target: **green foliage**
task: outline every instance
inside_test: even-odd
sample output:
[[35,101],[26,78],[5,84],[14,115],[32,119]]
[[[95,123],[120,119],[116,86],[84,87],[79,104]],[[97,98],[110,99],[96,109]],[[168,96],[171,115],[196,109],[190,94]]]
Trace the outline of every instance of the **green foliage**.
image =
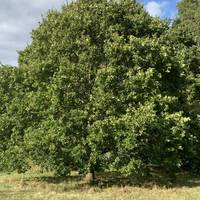
[[177,37],[184,42],[189,44],[189,45],[193,44],[197,44],[200,45],[200,27],[199,25],[200,15],[199,11],[200,7],[200,1],[198,0],[183,0],[178,3],[178,16],[174,24],[174,30],[176,34]]
[[141,5],[129,0],[121,1],[89,1],[81,0],[64,6],[61,11],[50,11],[47,16],[32,33],[32,42],[19,56],[19,68],[0,67],[0,99],[1,103],[0,114],[0,148],[1,168],[22,172],[28,169],[31,163],[40,166],[44,169],[53,171],[57,176],[64,176],[72,170],[87,171],[116,171],[126,175],[144,175],[155,167],[167,171],[172,178],[178,170],[185,169],[198,171],[200,161],[198,157],[200,147],[199,124],[199,82],[200,48],[189,35],[182,40],[177,34],[180,29],[171,28],[164,22],[156,18],[151,18]]

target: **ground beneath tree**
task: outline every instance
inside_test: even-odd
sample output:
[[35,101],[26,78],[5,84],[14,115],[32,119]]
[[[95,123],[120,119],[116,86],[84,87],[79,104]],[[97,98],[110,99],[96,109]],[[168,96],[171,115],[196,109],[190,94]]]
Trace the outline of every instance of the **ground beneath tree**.
[[57,179],[46,173],[41,174],[37,173],[27,173],[23,175],[15,174],[0,174],[0,200],[76,200],[145,200],[200,200],[200,177],[185,173],[179,174],[176,181],[172,184],[166,177],[152,178],[148,180],[139,180],[132,177],[126,178],[122,178],[115,174],[99,174],[95,183],[91,184],[86,182],[83,177],[75,174],[71,176],[61,179]]

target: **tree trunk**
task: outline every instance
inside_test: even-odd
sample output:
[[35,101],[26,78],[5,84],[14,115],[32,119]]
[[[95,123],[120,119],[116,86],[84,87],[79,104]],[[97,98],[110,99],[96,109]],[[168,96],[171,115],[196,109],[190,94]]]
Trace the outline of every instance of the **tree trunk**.
[[93,167],[91,167],[88,174],[87,173],[84,179],[84,181],[89,182],[87,183],[91,183],[94,182],[95,178],[96,180],[95,171]]
[[95,171],[93,167],[92,167],[91,166],[90,171],[92,179],[93,182],[96,178],[95,173]]

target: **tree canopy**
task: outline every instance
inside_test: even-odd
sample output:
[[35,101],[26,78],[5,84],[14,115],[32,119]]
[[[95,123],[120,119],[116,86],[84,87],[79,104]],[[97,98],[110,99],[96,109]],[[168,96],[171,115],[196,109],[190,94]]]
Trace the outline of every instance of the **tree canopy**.
[[56,175],[64,176],[72,170],[78,170],[82,172],[93,171],[116,171],[126,175],[136,174],[143,175],[149,172],[153,165],[172,174],[182,169],[194,171],[199,171],[200,136],[198,131],[200,127],[199,105],[200,67],[200,50],[197,44],[185,41],[191,41],[191,37],[180,39],[175,28],[182,24],[177,21],[172,28],[165,22],[157,18],[151,17],[140,4],[130,0],[116,1],[98,0],[92,1],[80,0],[63,6],[62,11],[50,11],[40,24],[32,33],[32,42],[19,56],[19,68],[14,68],[2,66],[0,70],[0,91],[1,95],[0,122],[0,163],[3,169],[25,171],[33,165],[38,165],[44,169],[54,171]]

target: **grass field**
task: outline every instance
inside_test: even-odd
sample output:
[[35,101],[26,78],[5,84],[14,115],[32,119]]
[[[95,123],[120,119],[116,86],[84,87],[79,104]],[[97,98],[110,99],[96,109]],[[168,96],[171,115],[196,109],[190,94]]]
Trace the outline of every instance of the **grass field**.
[[27,173],[23,175],[15,174],[2,174],[0,176],[0,200],[105,200],[175,200],[200,200],[200,178],[194,175],[182,174],[178,175],[176,182],[172,184],[166,179],[143,181],[137,181],[133,178],[125,179],[115,176],[114,180],[109,174],[98,175],[96,184],[91,185],[84,180],[84,178],[78,175],[73,175],[64,179],[56,179],[49,174],[41,174]]

